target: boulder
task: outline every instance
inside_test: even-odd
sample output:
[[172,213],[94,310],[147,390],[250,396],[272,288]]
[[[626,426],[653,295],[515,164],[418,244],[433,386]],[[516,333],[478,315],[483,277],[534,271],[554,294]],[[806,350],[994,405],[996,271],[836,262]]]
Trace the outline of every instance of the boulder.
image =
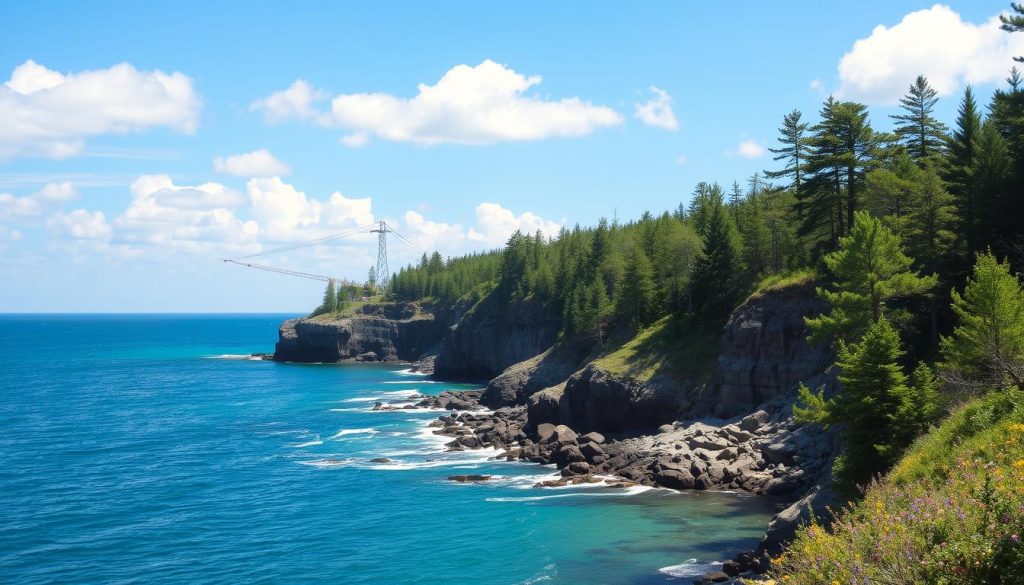
[[492,475],[484,475],[470,474],[468,475],[454,475],[447,478],[450,481],[459,483],[480,482],[492,479]]
[[739,423],[739,429],[752,433],[768,422],[770,416],[769,413],[763,410],[759,410],[743,418]]
[[550,443],[555,430],[555,425],[548,423],[542,423],[537,426],[537,439],[538,443]]
[[570,463],[562,470],[561,474],[564,476],[585,476],[591,474],[591,467],[585,462],[579,461],[575,461]]
[[694,585],[703,585],[713,583],[723,583],[731,580],[731,578],[726,572],[721,571],[707,573],[701,576],[694,581]]
[[600,445],[605,442],[605,436],[599,433],[595,432],[590,432],[583,435],[578,438],[579,443],[584,443],[588,442]]
[[561,447],[554,455],[554,460],[560,467],[564,467],[573,462],[582,462],[586,460],[579,447],[573,444],[568,444]]
[[687,489],[692,489],[695,484],[694,477],[685,470],[669,468],[657,471],[654,475],[654,480],[660,485],[672,489],[682,490]]
[[762,453],[768,462],[777,464],[784,463],[788,463],[792,462],[792,457],[797,453],[797,447],[791,443],[787,442],[777,442],[767,445],[762,448]]
[[577,434],[572,429],[565,425],[557,425],[554,430],[551,436],[551,441],[562,443],[572,442],[576,442],[577,438]]

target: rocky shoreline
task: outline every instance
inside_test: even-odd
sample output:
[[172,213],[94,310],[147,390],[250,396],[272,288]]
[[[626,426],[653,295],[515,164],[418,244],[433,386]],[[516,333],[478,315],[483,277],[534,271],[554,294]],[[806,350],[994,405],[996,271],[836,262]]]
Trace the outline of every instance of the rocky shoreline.
[[[480,389],[407,399],[401,407],[379,402],[375,410],[430,409],[451,411],[431,423],[435,434],[451,438],[446,447],[451,450],[498,449],[503,460],[557,465],[560,476],[537,487],[601,482],[621,486],[639,485],[680,490],[739,490],[795,502],[773,518],[760,545],[696,582],[728,582],[738,575],[764,572],[768,554],[776,554],[811,513],[822,516],[831,500],[828,471],[839,448],[834,435],[793,421],[791,408],[800,382],[833,393],[837,382],[827,367],[835,360],[829,348],[808,345],[805,318],[823,310],[810,280],[756,293],[733,312],[715,343],[703,336],[708,348],[699,348],[704,370],[693,360],[683,360],[690,365],[676,368],[668,354],[654,357],[669,365],[639,376],[602,362],[595,347],[557,340],[558,320],[539,307],[520,302],[507,305],[483,301],[473,307],[444,307],[401,304],[363,307],[358,314],[284,322],[274,359],[280,361],[409,363],[412,370],[442,380],[487,379]],[[453,476],[452,482],[488,481],[484,476]]]
[[[807,490],[827,467],[833,449],[830,436],[761,410],[732,420],[706,419],[665,424],[654,434],[629,437],[609,437],[597,432],[578,434],[568,426],[543,423],[530,430],[526,406],[504,407],[492,411],[480,404],[484,391],[446,391],[437,396],[423,397],[404,409],[441,409],[453,411],[431,422],[434,434],[452,437],[446,448],[456,451],[487,448],[504,450],[495,459],[557,465],[561,478],[535,484],[540,488],[603,482],[610,487],[650,486],[678,490],[742,490],[757,495],[788,496]],[[768,537],[762,545],[725,563],[722,571],[703,576],[694,583],[728,582],[739,576],[751,577],[767,570],[767,554],[778,544]],[[488,481],[487,476],[454,476],[448,479],[459,482]]]

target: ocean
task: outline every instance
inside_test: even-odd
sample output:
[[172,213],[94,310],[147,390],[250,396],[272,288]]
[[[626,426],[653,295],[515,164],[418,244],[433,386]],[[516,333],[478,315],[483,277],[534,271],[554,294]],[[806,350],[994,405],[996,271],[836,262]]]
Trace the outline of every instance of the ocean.
[[[272,352],[278,325],[288,315],[0,315],[0,583],[216,583],[387,584],[442,583],[567,585],[685,583],[759,541],[777,503],[745,494],[598,487],[537,489],[531,485],[556,473],[552,467],[488,460],[494,451],[448,453],[426,425],[440,413],[425,411],[372,412],[374,401],[405,404],[413,393],[430,394],[476,386],[433,382],[400,366],[283,364],[245,359],[249,353]],[[490,474],[497,479],[479,484],[457,484],[446,479],[455,474]]]

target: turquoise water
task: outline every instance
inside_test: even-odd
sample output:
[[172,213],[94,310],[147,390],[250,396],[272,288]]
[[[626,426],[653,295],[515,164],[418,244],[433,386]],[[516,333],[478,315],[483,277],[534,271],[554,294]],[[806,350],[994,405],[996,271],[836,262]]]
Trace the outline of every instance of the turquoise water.
[[[400,403],[413,391],[428,394],[469,386],[431,382],[396,367],[280,364],[231,358],[242,354],[271,351],[282,316],[254,316],[0,316],[0,583],[340,583],[609,584],[690,583],[691,576],[757,542],[774,507],[767,501],[744,495],[597,488],[541,490],[529,486],[555,470],[535,465],[486,461],[487,452],[446,454],[425,427],[437,412],[369,412],[374,400]],[[446,481],[448,474],[489,473],[502,478],[489,484],[463,485]],[[370,463],[377,456],[393,459],[391,464]]]

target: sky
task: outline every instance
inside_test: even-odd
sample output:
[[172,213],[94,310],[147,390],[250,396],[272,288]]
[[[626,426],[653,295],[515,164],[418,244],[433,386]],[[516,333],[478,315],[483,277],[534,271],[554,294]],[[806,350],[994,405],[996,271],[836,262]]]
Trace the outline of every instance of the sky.
[[[515,229],[555,234],[562,225],[593,225],[601,217],[627,220],[685,205],[700,180],[730,184],[776,166],[772,157],[782,117],[796,108],[813,124],[827,95],[869,104],[874,127],[889,130],[900,97],[918,74],[925,74],[941,96],[936,115],[951,124],[965,83],[973,85],[983,104],[1004,81],[1015,55],[1024,55],[1024,35],[999,31],[998,18],[1009,2],[864,1],[855,3],[785,2],[535,2],[113,2],[43,0],[5,5],[0,65],[0,312],[307,312],[319,302],[323,284],[220,262],[344,232],[382,220],[411,242],[389,238],[389,259],[392,270],[436,249],[446,256],[498,248]],[[266,265],[362,281],[377,258],[377,237],[366,230],[330,243],[252,258]]]

